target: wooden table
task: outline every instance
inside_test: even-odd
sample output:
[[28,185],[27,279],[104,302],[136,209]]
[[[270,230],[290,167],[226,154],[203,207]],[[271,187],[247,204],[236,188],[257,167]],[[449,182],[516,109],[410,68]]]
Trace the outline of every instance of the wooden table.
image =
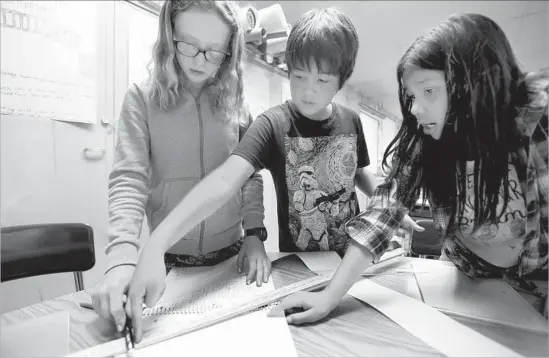
[[[441,356],[441,354],[369,306],[347,295],[336,309],[325,319],[315,324],[300,326],[290,326],[291,331],[297,351],[300,356],[392,356]],[[67,311],[71,314],[70,331],[70,349],[72,353],[118,337],[112,324],[98,317],[93,311],[81,308],[77,302],[91,302],[89,292],[81,291],[4,314],[1,320],[2,326],[6,326],[60,311]],[[517,328],[491,324],[471,319],[451,317],[458,321],[525,356],[548,356],[548,334],[530,332]],[[387,271],[371,278],[375,282],[402,293],[413,296],[413,285],[414,279],[412,273],[395,273],[394,269],[409,267],[410,260],[419,260],[410,258],[401,258],[393,261]],[[290,256],[281,264],[274,263],[272,277],[276,287],[280,287],[300,279],[308,277],[313,273],[297,268],[295,260],[302,265],[296,256]]]

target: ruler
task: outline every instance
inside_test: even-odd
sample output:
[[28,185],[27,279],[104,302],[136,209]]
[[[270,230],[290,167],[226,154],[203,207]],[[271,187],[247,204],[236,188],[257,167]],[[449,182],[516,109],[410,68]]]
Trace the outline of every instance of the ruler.
[[[250,301],[213,310],[201,316],[200,320],[184,323],[178,326],[176,330],[165,332],[160,332],[154,336],[144,337],[140,343],[135,345],[135,349],[146,347],[185,334],[214,325],[261,307],[278,301],[298,291],[308,291],[324,287],[328,284],[333,275],[319,275],[283,287],[263,294],[255,297]],[[120,338],[93,347],[70,354],[68,357],[110,357],[126,353],[126,347],[124,338]]]
[[[235,304],[213,310],[201,316],[200,320],[182,323],[176,329],[163,332],[156,332],[154,336],[144,337],[141,342],[135,345],[135,349],[143,348],[173,338],[214,325],[278,301],[296,292],[303,291],[310,291],[325,287],[333,276],[333,274],[323,274],[299,281],[294,283],[254,297],[249,302],[239,302]],[[110,357],[119,355],[127,352],[124,338],[120,338],[70,354],[66,357]],[[383,259],[371,267],[394,259],[403,256],[405,250],[397,249],[385,255]],[[369,276],[366,269],[362,276]]]

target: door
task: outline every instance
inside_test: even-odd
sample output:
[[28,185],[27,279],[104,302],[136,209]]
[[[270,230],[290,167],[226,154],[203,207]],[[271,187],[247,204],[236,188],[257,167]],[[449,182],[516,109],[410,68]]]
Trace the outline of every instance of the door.
[[[380,149],[380,167],[382,166],[382,162],[383,156],[388,147],[391,142],[396,136],[398,132],[399,128],[397,122],[393,119],[389,118],[385,118],[382,122],[381,138]],[[388,160],[389,164],[391,161],[389,156]]]
[[[378,149],[380,126],[380,120],[361,111],[359,115],[362,125],[369,156],[370,165],[366,168],[374,174],[378,173],[378,168],[379,158]],[[359,206],[361,210],[365,209],[369,201],[368,197],[360,190],[357,190],[357,197],[359,202]]]
[[[84,287],[91,287],[101,278],[105,267],[103,250],[106,243],[108,165],[106,157],[110,128],[107,110],[108,83],[105,78],[107,62],[105,37],[108,30],[105,22],[110,2],[52,1],[6,1],[1,3],[2,21],[1,60],[2,104],[0,121],[1,131],[1,226],[43,223],[83,222],[93,227],[96,253],[96,266],[84,274]],[[2,283],[2,312],[75,291],[73,275],[68,273],[43,276]]]

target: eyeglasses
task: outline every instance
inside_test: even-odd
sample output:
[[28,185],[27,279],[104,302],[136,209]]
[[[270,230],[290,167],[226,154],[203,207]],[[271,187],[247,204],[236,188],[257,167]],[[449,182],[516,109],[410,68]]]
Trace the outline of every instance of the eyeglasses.
[[177,52],[184,56],[195,58],[199,53],[203,53],[206,60],[212,64],[219,65],[223,62],[226,57],[230,56],[230,54],[215,50],[203,50],[192,44],[183,41],[177,40],[174,36],[173,40],[176,46]]

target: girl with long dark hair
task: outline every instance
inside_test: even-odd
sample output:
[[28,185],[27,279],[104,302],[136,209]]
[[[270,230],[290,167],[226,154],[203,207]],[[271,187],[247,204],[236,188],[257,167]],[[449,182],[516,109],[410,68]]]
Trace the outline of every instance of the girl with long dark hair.
[[286,299],[274,312],[297,306],[303,307],[306,311],[288,316],[288,323],[300,323],[316,321],[328,315],[364,270],[387,250],[390,239],[399,227],[403,218],[420,196],[429,201],[435,225],[444,239],[441,258],[452,261],[458,269],[471,278],[485,277],[503,278],[545,300],[546,296],[528,279],[535,276],[547,279],[548,183],[548,93],[549,75],[545,73],[526,73],[521,70],[507,38],[501,28],[491,19],[479,14],[457,14],[420,36],[403,55],[397,67],[400,105],[403,116],[402,126],[385,153],[383,165],[389,172],[384,184],[378,187],[367,209],[346,224],[346,230],[353,240],[342,262],[328,287],[319,293],[300,292]]

